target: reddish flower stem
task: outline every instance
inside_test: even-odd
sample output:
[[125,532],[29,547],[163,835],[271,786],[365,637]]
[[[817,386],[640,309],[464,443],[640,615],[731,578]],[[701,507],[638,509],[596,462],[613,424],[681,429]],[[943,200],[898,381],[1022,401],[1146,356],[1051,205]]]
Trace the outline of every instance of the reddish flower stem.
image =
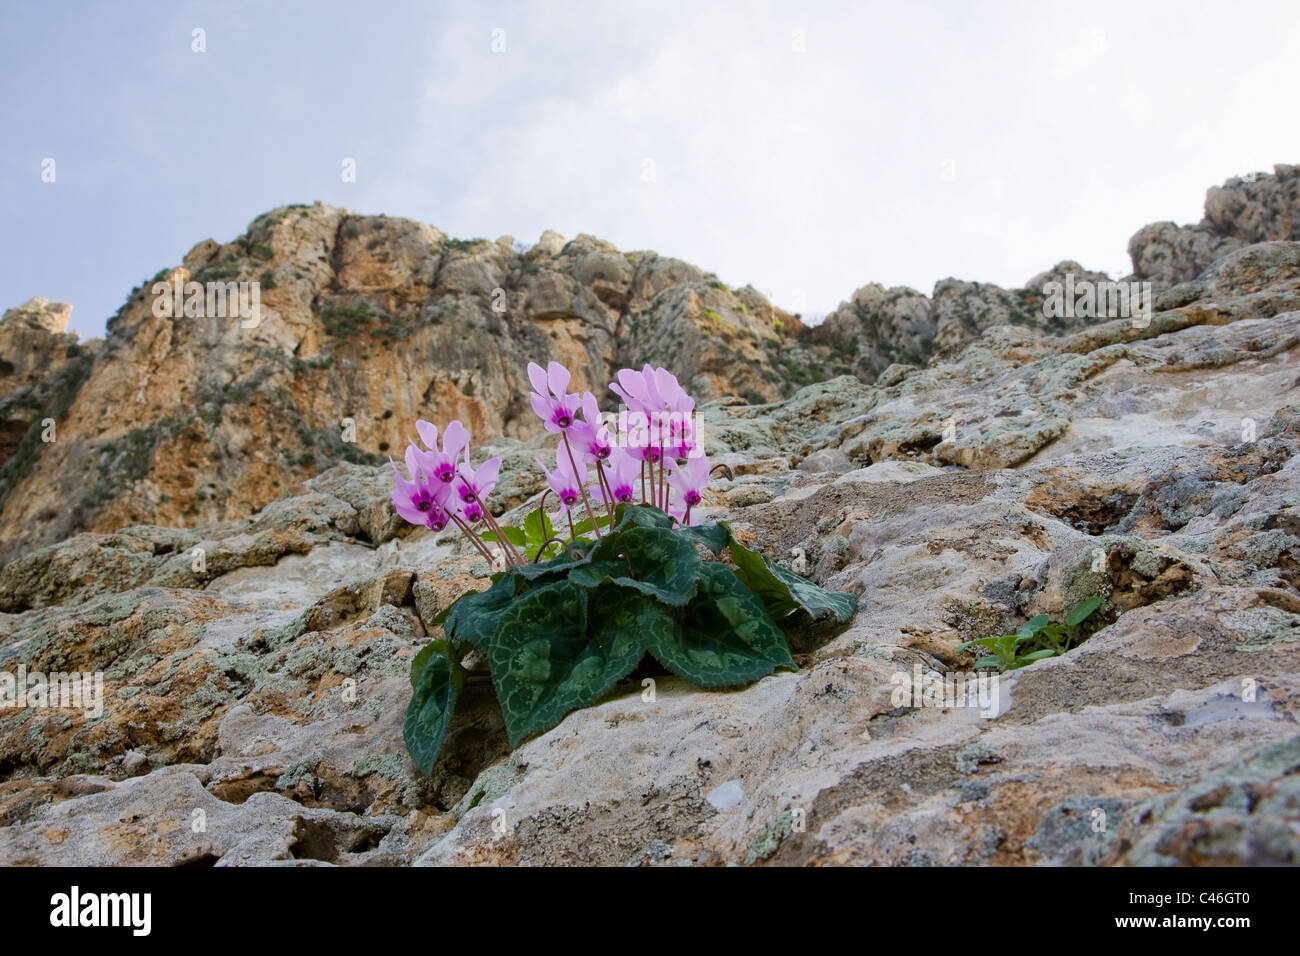
[[667,513],[668,503],[667,484],[665,479],[664,468],[664,450],[661,439],[659,461],[660,505],[660,509]]
[[485,503],[480,497],[475,489],[466,480],[465,485],[471,493],[474,499],[479,505],[485,519],[496,535],[499,543],[507,557],[508,563],[517,564],[525,563],[524,557],[507,538]]
[[604,469],[601,462],[597,460],[596,467],[599,481],[602,491],[602,495],[605,499],[606,507],[610,520],[610,526],[612,529],[614,522],[614,504],[612,488],[610,488],[607,477],[604,473]]
[[602,537],[596,518],[595,513],[591,506],[584,482],[580,479],[575,459],[566,432],[561,432],[565,447],[571,464],[573,476],[578,485],[588,516],[591,521],[594,534],[598,540]]
[[488,562],[490,568],[494,567],[495,563],[495,558],[464,521],[457,515],[448,513],[451,518],[481,554]]

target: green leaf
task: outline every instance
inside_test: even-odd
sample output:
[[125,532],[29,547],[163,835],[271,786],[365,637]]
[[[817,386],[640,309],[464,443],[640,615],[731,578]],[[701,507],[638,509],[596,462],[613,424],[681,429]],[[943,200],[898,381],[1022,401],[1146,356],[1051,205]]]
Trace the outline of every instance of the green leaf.
[[411,670],[413,694],[406,713],[403,734],[407,748],[419,770],[426,774],[430,773],[436,762],[453,713],[456,699],[464,684],[465,671],[451,653],[446,641],[434,641],[420,651],[413,660]]
[[674,522],[673,518],[655,506],[645,504],[617,505],[615,513],[616,519],[615,531],[623,530],[632,527],[671,528]]
[[683,526],[676,529],[675,533],[692,541],[706,546],[715,554],[720,554],[732,540],[729,527],[721,523],[709,523],[692,526]]
[[525,517],[523,528],[527,541],[531,542],[535,541],[539,543],[553,536],[553,527],[548,516],[540,506],[535,510]]
[[[445,620],[450,614],[455,602],[452,602],[435,615],[435,617],[429,622],[430,626],[434,626],[444,624]],[[471,589],[460,596],[461,598],[478,593],[477,589]]]
[[747,549],[732,539],[729,546],[730,554],[737,567],[737,574],[750,590],[759,596],[771,617],[779,621],[796,610],[802,609],[814,620],[832,619],[838,623],[845,623],[852,619],[857,607],[857,599],[851,594],[828,591],[773,563],[760,553]]
[[535,588],[520,596],[501,618],[486,652],[512,747],[531,734],[551,728],[571,711],[594,703],[637,666],[644,652],[640,634],[646,623],[643,615],[662,612],[653,602],[612,587],[598,589],[588,602],[588,592],[570,581],[559,581]]
[[1103,596],[1095,596],[1078,604],[1065,615],[1065,623],[1069,626],[1073,627],[1082,623],[1100,607],[1104,600]]
[[598,561],[622,563],[623,575],[613,578],[614,583],[633,588],[672,606],[684,606],[694,595],[702,563],[692,543],[675,531],[664,528],[632,527],[627,530],[609,535],[592,549],[592,557]]
[[[556,536],[554,527],[548,516],[540,506],[526,517],[523,524],[525,540],[523,547],[529,560],[536,560],[545,542]],[[561,553],[562,549],[558,542],[552,542],[545,547],[543,556],[551,556]]]
[[996,647],[1001,638],[999,637],[989,637],[981,639],[971,640],[958,645],[956,650],[960,651],[975,646],[990,648]]
[[1020,627],[1017,633],[1020,638],[1025,639],[1031,638],[1040,630],[1050,623],[1050,617],[1048,614],[1040,614],[1030,620]]
[[684,608],[676,627],[668,630],[661,627],[647,628],[643,633],[646,649],[671,671],[703,687],[712,688],[739,686],[769,674],[779,667],[797,668],[789,653],[784,634],[767,613],[762,603],[729,568],[717,563],[704,563],[701,568],[696,597]]
[[976,663],[975,667],[986,666],[985,662],[991,661],[1001,668],[1009,667],[1016,657],[1016,646],[1022,639],[1015,634],[1007,634],[968,641],[959,645],[957,650],[964,650],[968,648],[978,646],[992,651],[993,655],[980,658]]
[[[525,532],[520,529],[509,526],[502,526],[501,531],[509,542],[517,547],[521,548],[526,547],[527,539]],[[491,542],[498,542],[499,538],[495,531],[491,530],[486,530],[479,535],[484,541]]]
[[1019,657],[1019,661],[1034,662],[1050,657],[1056,656],[1056,651],[1050,649],[1041,649]]
[[1002,667],[1002,662],[1000,658],[996,656],[985,656],[980,658],[975,662],[974,667],[977,669],[985,667]]
[[612,583],[617,579],[627,580],[625,576],[628,570],[628,564],[625,560],[613,559],[594,561],[584,566],[574,568],[569,574],[567,579],[572,582],[589,590],[593,589],[604,583]]
[[413,657],[409,669],[410,681],[413,688],[418,686],[422,672],[429,662],[433,654],[438,653],[445,655],[449,646],[448,642],[444,640],[437,640],[429,643]]
[[573,550],[578,556],[573,558],[568,551],[562,551],[560,555],[549,560],[520,565],[512,568],[510,572],[528,581],[534,581],[550,576],[561,576],[567,572],[590,563],[592,559],[591,552],[583,552],[580,547],[573,546]]
[[[585,518],[580,521],[576,522],[573,531],[573,537],[569,540],[576,540],[590,535],[592,530],[592,523],[590,518]],[[610,524],[610,519],[608,513],[598,510],[596,516],[596,526],[602,529],[606,529]],[[594,501],[592,507],[597,507]]]
[[518,577],[510,572],[499,576],[487,591],[482,592],[470,591],[460,597],[443,612],[443,622],[444,632],[450,640],[465,642],[484,650],[496,628],[499,616],[509,607],[517,592]]

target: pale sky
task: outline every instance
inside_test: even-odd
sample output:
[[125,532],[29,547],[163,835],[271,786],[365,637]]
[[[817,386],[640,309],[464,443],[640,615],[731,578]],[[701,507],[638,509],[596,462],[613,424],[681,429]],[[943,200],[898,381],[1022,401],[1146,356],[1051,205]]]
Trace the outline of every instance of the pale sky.
[[[591,233],[629,250],[650,249],[691,261],[735,286],[751,283],[789,310],[819,317],[870,280],[929,291],[946,275],[1014,286],[1066,257],[1117,276],[1128,272],[1127,239],[1145,222],[1200,220],[1206,187],[1242,173],[1300,161],[1300,2],[903,2],[899,3],[720,2],[188,3],[63,4],[9,1],[0,35],[0,217],[0,309],[37,295],[74,304],[72,329],[96,336],[130,291],[206,237],[229,242],[267,208],[317,199],[361,212],[415,218],[460,238]],[[357,182],[340,181],[345,158],[356,160]],[[205,30],[206,53],[192,52],[194,28]],[[55,160],[55,182],[41,182],[45,159]]]

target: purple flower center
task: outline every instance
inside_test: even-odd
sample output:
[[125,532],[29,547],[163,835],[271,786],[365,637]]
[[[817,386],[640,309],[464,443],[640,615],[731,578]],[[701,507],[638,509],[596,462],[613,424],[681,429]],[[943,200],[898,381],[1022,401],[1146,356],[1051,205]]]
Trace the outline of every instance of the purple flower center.
[[417,508],[422,512],[428,512],[432,507],[432,501],[425,499],[421,499],[417,504]]
[[687,505],[692,507],[700,503],[701,497],[697,491],[691,490],[685,494],[684,499]]

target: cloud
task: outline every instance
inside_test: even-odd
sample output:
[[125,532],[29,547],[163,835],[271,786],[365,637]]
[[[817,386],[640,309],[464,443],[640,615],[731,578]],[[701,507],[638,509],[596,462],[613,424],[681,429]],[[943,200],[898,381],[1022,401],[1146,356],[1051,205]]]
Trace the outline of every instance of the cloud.
[[[752,4],[739,16],[734,5],[684,4],[557,19],[556,7],[523,7],[451,29],[430,70],[419,133],[407,143],[407,163],[429,171],[427,156],[456,152],[461,179],[444,183],[427,176],[415,204],[437,214],[436,225],[457,233],[511,233],[530,240],[546,228],[596,234],[624,248],[653,248],[715,270],[729,284],[752,282],[787,307],[821,315],[868,280],[928,289],[947,274],[1013,285],[1066,257],[1119,274],[1127,271],[1126,241],[1145,222],[1167,218],[1198,220],[1204,188],[1246,168],[1300,156],[1295,132],[1278,121],[1295,80],[1295,31],[1282,31],[1243,97],[1239,85],[1192,59],[1261,27],[1258,19],[1224,25],[1207,17],[1176,28],[1161,10],[1114,3],[1087,15],[1034,3],[995,6],[978,18],[940,3],[897,6]],[[507,52],[489,53],[490,21],[506,30]],[[1234,126],[1232,145],[1206,133],[1207,125]],[[1272,14],[1295,23],[1295,8],[1268,4]],[[1232,117],[1244,104],[1254,121],[1237,129]]]
[[[489,3],[437,5],[398,2],[361,15],[353,5],[322,0],[309,6],[191,4],[160,15],[148,5],[123,4],[104,14],[18,6],[0,42],[6,80],[25,94],[0,102],[0,119],[14,141],[0,157],[0,205],[9,217],[1,234],[0,308],[40,295],[73,302],[75,328],[96,334],[128,289],[209,235],[227,241],[257,214],[282,203],[322,200],[365,212],[419,218],[461,238],[510,234],[531,242],[545,229],[598,235],[625,249],[654,249],[710,269],[732,286],[751,282],[794,311],[820,316],[869,280],[928,291],[946,275],[1013,286],[1066,257],[1116,274],[1128,271],[1127,238],[1148,221],[1198,221],[1206,187],[1243,172],[1300,160],[1300,128],[1292,121],[1300,67],[1300,6],[1289,0],[1231,3],[1101,1],[1081,10],[1077,5],[823,2]],[[40,184],[38,163],[46,155],[59,159],[59,185]],[[192,54],[189,29],[200,21],[208,31],[208,54]],[[342,158],[357,159],[358,182],[339,182]]]

